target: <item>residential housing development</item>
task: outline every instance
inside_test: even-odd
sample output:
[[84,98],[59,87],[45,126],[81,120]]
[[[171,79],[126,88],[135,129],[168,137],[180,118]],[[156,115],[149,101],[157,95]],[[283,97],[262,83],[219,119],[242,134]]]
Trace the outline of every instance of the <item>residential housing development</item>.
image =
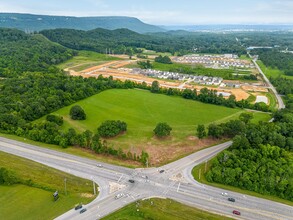
[[218,77],[213,77],[198,75],[183,74],[179,73],[164,71],[155,70],[151,69],[143,69],[135,68],[137,69],[133,69],[133,73],[140,74],[145,75],[143,76],[153,77],[161,79],[177,80],[182,81],[187,81],[192,82],[203,85],[219,85],[222,83],[223,79],[224,78]]
[[186,55],[181,57],[177,57],[173,58],[174,63],[175,62],[182,63],[196,64],[211,68],[232,68],[230,67],[239,68],[254,68],[254,64],[247,60],[243,60],[239,59],[237,55],[230,54],[218,55],[207,55],[193,54],[191,55]]

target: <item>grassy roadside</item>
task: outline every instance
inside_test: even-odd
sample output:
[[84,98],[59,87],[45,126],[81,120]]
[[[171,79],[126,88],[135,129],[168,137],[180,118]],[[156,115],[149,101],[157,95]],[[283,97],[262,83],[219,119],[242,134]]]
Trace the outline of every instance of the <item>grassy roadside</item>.
[[[0,152],[0,167],[3,167],[15,173],[16,176],[27,184],[18,184],[6,186],[1,185],[0,188],[0,219],[52,219],[73,208],[76,204],[81,203],[86,204],[92,201],[95,197],[93,194],[92,182],[60,171],[26,159],[2,152]],[[60,197],[55,203],[52,195],[57,189]],[[66,193],[65,190],[65,178],[66,180]]]
[[257,63],[263,72],[268,78],[273,77],[271,78],[276,78],[280,76],[281,76],[288,79],[293,79],[293,76],[288,76],[284,74],[284,72],[278,69],[274,69],[270,67],[266,67],[263,63],[262,61],[258,60]]
[[277,110],[277,103],[275,95],[271,92],[273,91],[268,91],[270,92],[266,93],[266,96],[269,100],[269,108],[272,110]]
[[126,161],[120,160],[113,157],[103,155],[99,155],[92,152],[91,151],[76,147],[63,148],[59,146],[55,145],[47,144],[30,140],[25,138],[14,135],[0,133],[0,137],[2,137],[22,142],[28,144],[50,149],[57,151],[74,155],[84,157],[90,159],[108,163],[116,165],[128,167],[133,168],[142,166],[139,164],[131,164]]
[[233,219],[227,217],[207,212],[193,207],[187,206],[169,199],[162,199],[154,198],[141,201],[137,203],[133,203],[111,214],[102,220],[143,220],[148,219],[157,220],[161,219],[168,220],[223,220]]
[[252,191],[246,190],[231,186],[217,183],[212,183],[207,181],[205,177],[205,170],[207,171],[209,170],[211,165],[211,161],[208,161],[207,165],[204,163],[201,164],[194,167],[192,171],[192,174],[195,180],[204,184],[231,191],[237,192],[242,194],[246,194],[252,196],[277,202],[293,206],[293,202],[276,197],[277,196],[264,195]]

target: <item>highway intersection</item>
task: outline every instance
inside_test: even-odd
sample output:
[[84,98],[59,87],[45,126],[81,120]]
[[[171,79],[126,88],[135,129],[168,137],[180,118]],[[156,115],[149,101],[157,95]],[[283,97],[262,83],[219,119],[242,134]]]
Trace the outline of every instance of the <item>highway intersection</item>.
[[[0,137],[0,150],[12,154],[32,160],[68,173],[77,176],[91,180],[98,185],[99,194],[96,199],[89,204],[85,205],[87,211],[81,214],[77,211],[73,209],[56,218],[57,220],[78,219],[99,219],[133,202],[154,197],[169,198],[178,201],[187,205],[199,208],[215,213],[238,219],[252,219],[293,220],[293,207],[275,202],[217,188],[209,186],[196,182],[191,174],[192,168],[196,165],[206,161],[231,145],[231,141],[223,143],[213,147],[207,148],[171,163],[158,168],[141,168],[133,169],[100,162],[93,160],[39,147]],[[235,210],[241,211],[241,216],[237,216],[231,213]],[[232,197],[237,201],[233,202],[228,201],[228,197]],[[113,185],[118,187],[116,191],[110,190]],[[129,180],[134,180],[134,182],[129,182]],[[115,198],[119,194],[119,198]]]

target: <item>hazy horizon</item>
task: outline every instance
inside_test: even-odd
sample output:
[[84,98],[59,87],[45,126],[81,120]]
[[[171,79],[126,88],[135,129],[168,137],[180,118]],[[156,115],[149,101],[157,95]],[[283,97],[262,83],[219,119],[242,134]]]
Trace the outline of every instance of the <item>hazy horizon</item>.
[[36,0],[26,0],[25,2],[20,0],[11,0],[8,2],[0,1],[0,12],[5,13],[24,13],[40,15],[68,16],[83,17],[116,16],[121,16],[134,17],[139,19],[146,23],[163,26],[179,26],[202,25],[287,25],[293,24],[293,1],[287,0],[248,0],[235,2],[234,0],[221,0],[223,1],[212,0],[204,2],[197,0],[185,0],[178,2],[163,0],[158,1],[152,0],[145,2],[137,2],[133,0],[124,0],[123,2],[116,0],[93,0],[75,1],[63,0],[62,2],[55,0],[44,2],[40,2]]

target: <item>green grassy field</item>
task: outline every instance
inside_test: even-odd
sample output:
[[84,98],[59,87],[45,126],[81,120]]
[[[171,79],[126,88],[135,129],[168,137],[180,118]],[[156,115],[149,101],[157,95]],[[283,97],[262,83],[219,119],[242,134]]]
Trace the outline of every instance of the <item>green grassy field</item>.
[[169,199],[162,199],[152,198],[154,199],[149,199],[137,202],[139,204],[133,203],[102,219],[105,220],[144,220],[148,219],[157,220],[163,220],[161,219],[168,220],[227,220],[232,218],[225,217],[220,215],[214,214],[204,211],[191,207],[182,204]]
[[220,106],[212,105],[190,100],[187,100],[180,97],[171,97],[159,94],[153,94],[148,91],[134,89],[130,90],[112,89],[103,92],[76,103],[84,109],[87,115],[87,119],[83,121],[75,121],[70,119],[69,114],[70,106],[58,110],[54,114],[63,116],[64,120],[64,124],[62,128],[66,130],[71,127],[75,128],[78,132],[88,129],[94,132],[101,123],[106,120],[121,120],[126,122],[128,126],[127,133],[113,139],[108,142],[120,144],[118,146],[127,148],[131,145],[135,146],[149,142],[158,143],[163,142],[153,138],[153,130],[158,122],[167,122],[173,128],[172,133],[172,139],[164,141],[165,144],[184,141],[189,135],[195,135],[196,124],[208,124],[214,122],[219,122],[238,117],[241,111],[240,109],[233,109]]
[[269,78],[272,77],[272,78],[276,78],[280,76],[284,77],[288,79],[293,79],[293,76],[288,76],[284,74],[284,72],[278,69],[273,69],[269,67],[266,67],[263,63],[262,61],[258,60],[257,62],[259,66],[262,70],[265,75]]
[[[245,194],[261,198],[270,200],[288,205],[293,206],[293,202],[276,197],[277,196],[264,195],[252,191],[246,190],[231,186],[218,183],[212,183],[207,181],[205,177],[205,174],[210,168],[211,163],[209,160],[206,166],[205,163],[195,166],[192,171],[192,174],[195,180],[202,183],[226,190],[228,190],[236,192],[243,194]],[[205,166],[206,168],[207,168],[205,173]]]
[[[18,177],[24,181],[30,181],[32,186],[29,186],[20,184],[9,186],[0,186],[0,219],[52,219],[69,210],[79,203],[87,204],[95,198],[92,193],[92,182],[68,174],[29,160],[19,157],[1,152],[0,153],[0,167],[4,167],[14,172]],[[55,203],[53,200],[53,193],[58,190],[60,197]],[[66,195],[64,189],[64,180],[66,177]]]
[[100,54],[95,52],[87,51],[80,51],[79,50],[78,55],[67,61],[58,65],[59,68],[64,69],[68,68],[72,69],[76,71],[80,71],[91,67],[94,66],[102,64],[107,62],[117,60],[121,60],[118,58],[109,56],[104,54]]

